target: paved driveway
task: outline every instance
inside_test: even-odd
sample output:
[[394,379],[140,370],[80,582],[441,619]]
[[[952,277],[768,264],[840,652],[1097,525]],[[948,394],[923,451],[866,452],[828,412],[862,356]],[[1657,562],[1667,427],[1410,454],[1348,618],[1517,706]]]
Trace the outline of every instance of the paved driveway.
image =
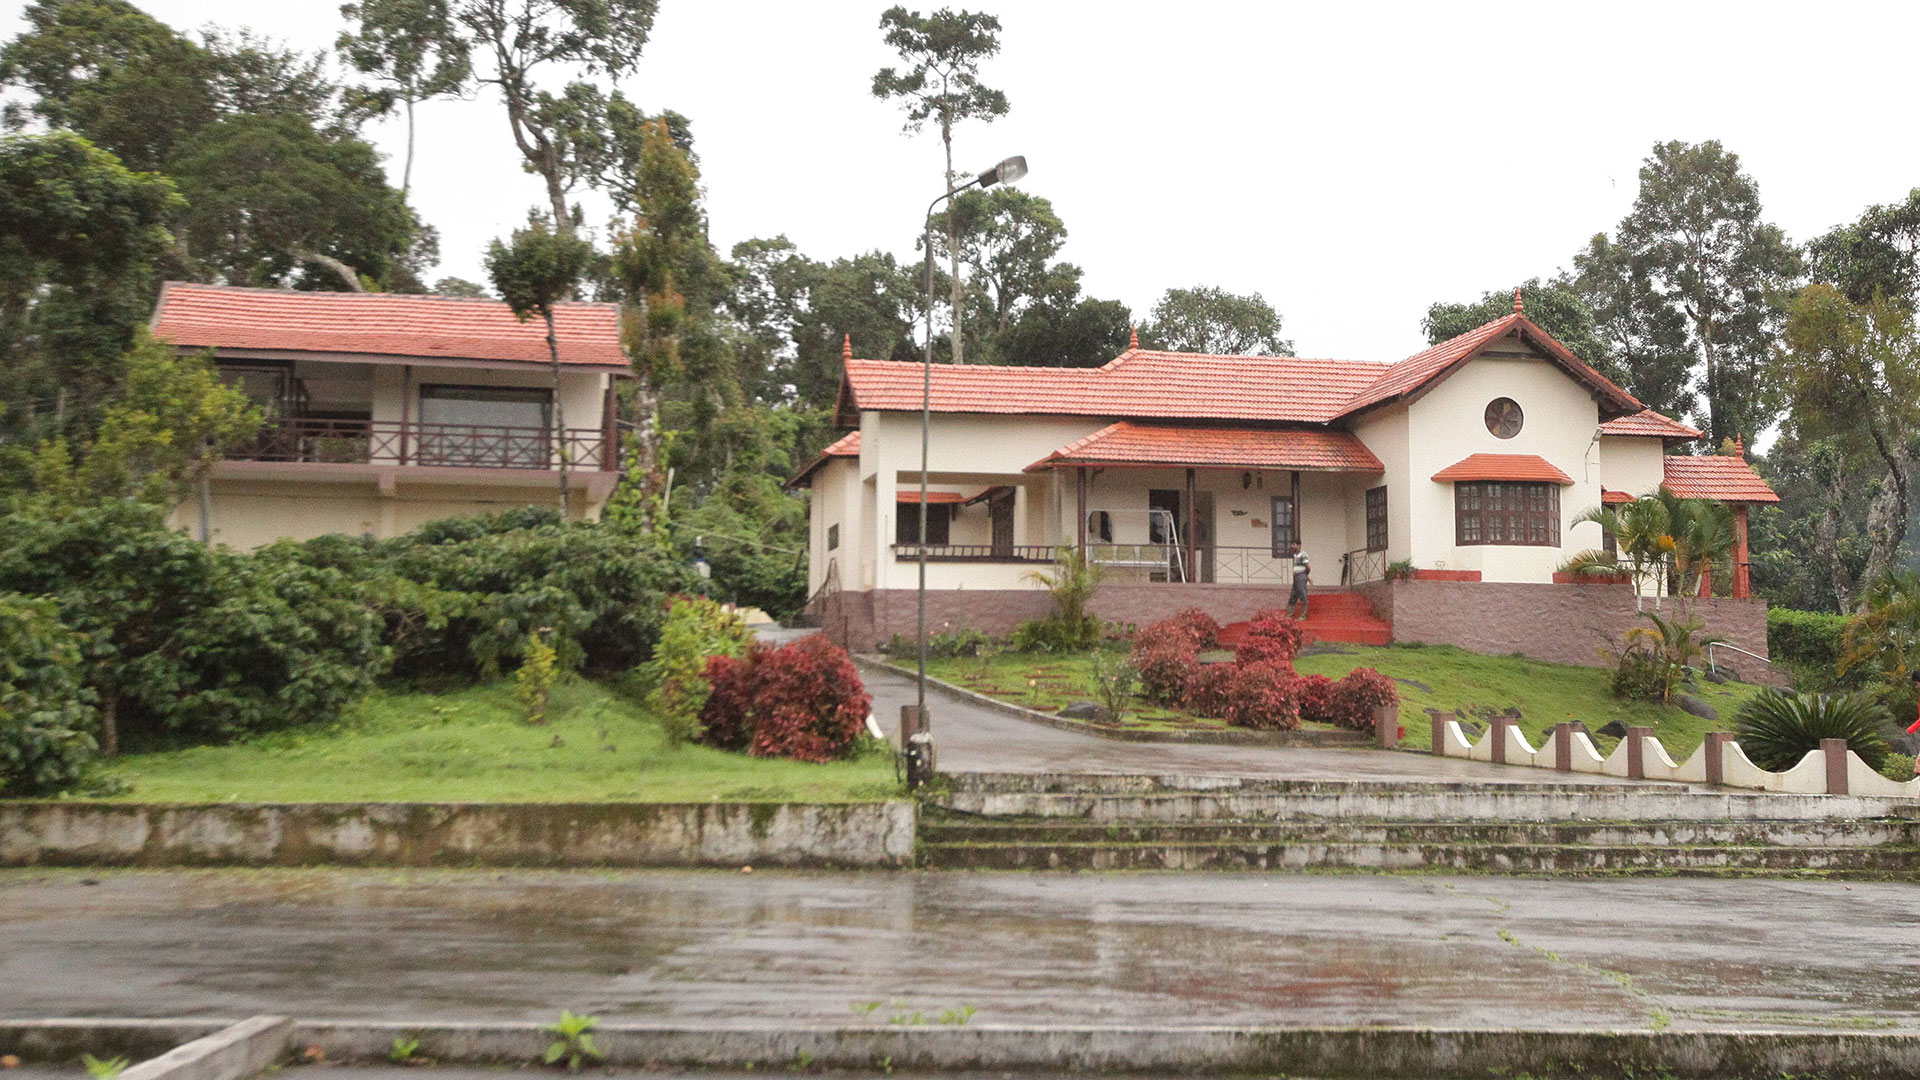
[[[1633,782],[1587,774],[1559,774],[1550,770],[1495,765],[1409,752],[1126,742],[1082,734],[1020,719],[929,687],[929,707],[941,770],[1034,773],[1173,774],[1328,780],[1414,780],[1517,784],[1560,783],[1615,785]],[[917,700],[913,678],[865,666],[861,673],[874,700],[874,713],[890,735],[897,733],[900,708]]]

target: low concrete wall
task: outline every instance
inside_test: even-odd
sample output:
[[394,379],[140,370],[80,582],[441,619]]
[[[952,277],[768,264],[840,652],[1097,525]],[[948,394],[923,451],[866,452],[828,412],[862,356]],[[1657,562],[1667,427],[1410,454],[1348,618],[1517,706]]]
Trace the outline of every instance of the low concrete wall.
[[[1415,580],[1367,583],[1356,590],[1367,596],[1378,616],[1392,624],[1395,641],[1454,645],[1474,652],[1493,655],[1520,653],[1537,660],[1592,667],[1607,666],[1603,650],[1620,644],[1630,627],[1651,625],[1637,614],[1632,589],[1625,585],[1565,585]],[[1766,603],[1758,599],[1701,598],[1689,601],[1693,614],[1707,624],[1703,633],[1716,635],[1745,650],[1767,657]],[[1724,658],[1749,681],[1782,684],[1787,680],[1765,664],[1734,654]],[[1662,615],[1674,615],[1677,601],[1669,597],[1662,601]],[[1650,598],[1642,606],[1652,611]]]
[[901,800],[875,803],[533,804],[143,804],[0,801],[0,866],[57,865],[179,866],[184,865],[565,866],[790,866],[895,867],[911,865],[917,817],[916,803]]

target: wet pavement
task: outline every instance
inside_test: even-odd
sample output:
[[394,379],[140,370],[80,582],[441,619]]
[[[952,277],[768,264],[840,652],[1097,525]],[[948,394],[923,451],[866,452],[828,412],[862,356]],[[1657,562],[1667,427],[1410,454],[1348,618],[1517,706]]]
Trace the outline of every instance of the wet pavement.
[[[1101,738],[1017,718],[930,687],[928,702],[941,772],[1176,774],[1324,780],[1410,780],[1516,784],[1624,785],[1637,782],[1589,774],[1559,774],[1550,770],[1495,765],[1409,752],[1130,742]],[[873,713],[890,736],[897,733],[900,707],[917,701],[913,678],[864,666],[861,675],[873,699]]]
[[943,1011],[975,1007],[974,1024],[1216,1024],[1739,1028],[1809,1027],[1920,1032],[1920,886],[1892,883],[1687,879],[1609,881],[1289,875],[425,871],[14,871],[0,872],[0,1016],[207,1017],[282,1012],[305,1018],[415,1020],[549,1019],[564,1007],[616,1020],[713,1025],[934,1023]]

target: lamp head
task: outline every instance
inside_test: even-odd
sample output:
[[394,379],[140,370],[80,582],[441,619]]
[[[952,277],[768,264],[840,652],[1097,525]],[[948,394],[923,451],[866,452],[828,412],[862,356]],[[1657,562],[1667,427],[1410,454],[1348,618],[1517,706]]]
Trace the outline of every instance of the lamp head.
[[1028,169],[1025,156],[1012,156],[1000,162],[977,177],[976,182],[982,188],[988,188],[1000,183],[1016,181],[1027,174]]

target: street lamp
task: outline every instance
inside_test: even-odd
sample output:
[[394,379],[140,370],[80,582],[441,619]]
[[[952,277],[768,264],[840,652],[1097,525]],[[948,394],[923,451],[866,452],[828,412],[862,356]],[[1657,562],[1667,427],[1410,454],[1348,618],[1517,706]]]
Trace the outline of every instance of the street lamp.
[[[931,732],[926,703],[926,673],[928,653],[926,618],[926,594],[928,547],[928,485],[930,430],[930,389],[933,358],[933,288],[932,215],[941,203],[972,187],[986,188],[1018,180],[1028,173],[1025,156],[1011,156],[971,179],[949,189],[930,203],[925,214],[923,230],[925,297],[925,339],[921,436],[920,496],[918,513],[917,672],[916,731]],[[914,748],[909,746],[908,751],[911,765]],[[910,767],[909,780],[915,779]]]

